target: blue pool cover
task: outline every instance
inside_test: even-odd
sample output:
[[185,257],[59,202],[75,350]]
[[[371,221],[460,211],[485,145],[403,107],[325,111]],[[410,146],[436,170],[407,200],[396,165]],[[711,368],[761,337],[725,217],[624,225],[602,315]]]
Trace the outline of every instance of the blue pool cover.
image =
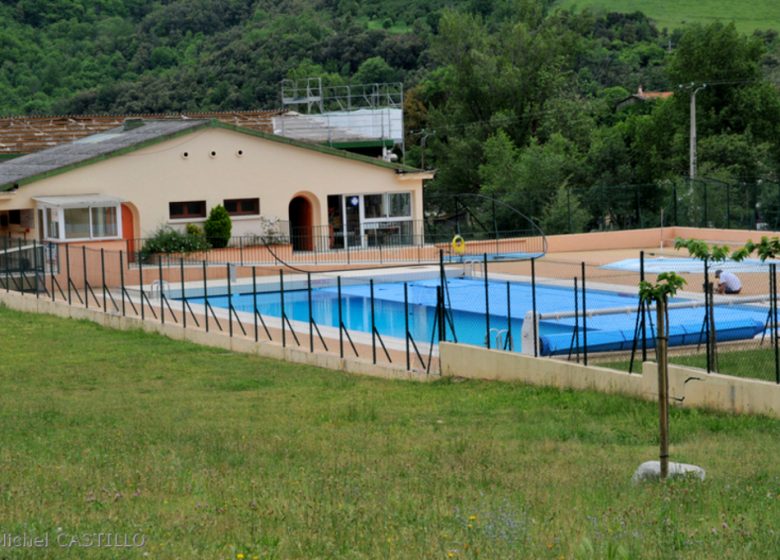
[[[658,258],[646,258],[644,264],[646,272],[655,274],[670,271],[681,273],[703,273],[705,264],[701,260],[688,257],[660,257]],[[712,275],[717,268],[734,272],[768,272],[770,263],[779,263],[780,261],[768,260],[764,262],[758,259],[746,259],[740,262],[728,261],[708,264]],[[601,266],[602,269],[640,272],[640,258],[630,258]]]
[[[622,312],[587,317],[587,341],[589,352],[631,350],[636,329],[638,296],[636,292],[623,292],[589,289],[587,293],[587,309],[589,313],[600,309],[623,308]],[[562,354],[585,347],[581,317],[556,318],[553,314],[573,311],[575,306],[573,287],[536,284],[537,313],[547,317],[540,321],[539,334],[542,355]],[[469,278],[450,278],[448,282],[448,303],[455,316],[455,332],[475,330],[484,334],[486,309],[484,280]],[[744,305],[716,306],[714,313],[717,341],[726,341],[752,338],[764,330],[768,309],[759,305]],[[704,307],[684,307],[669,309],[670,345],[686,345],[704,342]],[[513,323],[522,321],[532,308],[531,284],[522,282],[510,282],[509,287],[510,310]],[[507,282],[490,281],[488,286],[491,326],[500,327],[507,323]],[[436,307],[436,291],[439,279],[409,282],[409,304]],[[375,283],[374,294],[377,300],[403,303],[403,283]],[[343,287],[343,294],[368,298],[370,289],[367,284]],[[646,329],[649,346],[653,346],[655,311],[646,314]],[[674,298],[671,303],[686,302],[685,298]],[[577,326],[580,335],[575,340],[574,333]]]
[[[312,289],[311,302],[306,290],[286,290],[284,295],[286,315],[292,320],[308,322],[310,308],[317,325],[338,327],[339,306],[347,329],[371,333],[372,320],[382,336],[401,338],[405,336],[407,318],[411,336],[418,341],[436,341],[435,322],[436,295],[439,278],[408,281],[409,317],[405,317],[404,282],[378,282],[374,284],[374,307],[370,306],[370,286],[362,278],[359,284],[343,283],[341,307],[336,286],[330,284]],[[505,342],[511,330],[515,350],[519,351],[524,318],[533,309],[531,283],[491,280],[487,285],[489,306],[486,311],[485,281],[479,278],[449,277],[445,296],[454,330],[448,326],[446,339],[484,346],[489,331],[494,340],[501,332]],[[637,322],[638,293],[627,287],[625,292],[587,288],[587,313],[607,309],[620,311],[587,317],[587,347],[592,352],[632,349]],[[542,355],[566,354],[584,348],[583,318],[559,316],[575,310],[575,295],[572,285],[536,284],[536,308],[541,317],[538,335]],[[769,307],[756,304],[736,304],[716,307],[714,315],[717,341],[749,339],[764,331]],[[703,306],[669,309],[670,345],[686,345],[703,343],[705,338]],[[279,317],[281,313],[280,292],[263,292],[254,295],[250,293],[232,293],[234,310],[251,313],[255,303],[260,314]],[[647,342],[652,347],[655,334],[655,311],[646,315]],[[213,307],[228,307],[227,295],[208,297]],[[576,304],[582,309],[582,294],[579,290]],[[683,298],[674,298],[670,303],[691,302]],[[202,302],[202,298],[189,298],[192,303]]]

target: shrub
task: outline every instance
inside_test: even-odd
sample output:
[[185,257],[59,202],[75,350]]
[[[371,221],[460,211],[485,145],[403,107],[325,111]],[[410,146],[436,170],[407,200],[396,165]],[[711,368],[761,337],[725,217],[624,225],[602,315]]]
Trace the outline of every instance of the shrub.
[[230,239],[232,226],[231,220],[229,215],[225,208],[221,205],[216,205],[211,211],[204,225],[204,229],[206,238],[213,247],[218,248],[222,248],[226,247]]
[[169,253],[187,253],[197,251],[208,250],[210,246],[203,233],[197,226],[193,226],[201,233],[197,233],[188,226],[187,233],[182,233],[164,225],[158,229],[151,237],[146,240],[140,253],[140,257],[142,261],[146,261],[152,254]]

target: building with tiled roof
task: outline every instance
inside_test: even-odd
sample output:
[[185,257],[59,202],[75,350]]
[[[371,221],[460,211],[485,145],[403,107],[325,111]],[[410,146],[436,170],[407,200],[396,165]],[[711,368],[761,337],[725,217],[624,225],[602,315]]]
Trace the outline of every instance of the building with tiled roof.
[[273,118],[282,114],[283,110],[208,112],[189,113],[120,115],[71,115],[49,116],[16,116],[0,118],[0,159],[32,153],[76,140],[120,126],[128,119],[166,120],[193,119],[215,119],[223,123],[265,133],[273,133]]

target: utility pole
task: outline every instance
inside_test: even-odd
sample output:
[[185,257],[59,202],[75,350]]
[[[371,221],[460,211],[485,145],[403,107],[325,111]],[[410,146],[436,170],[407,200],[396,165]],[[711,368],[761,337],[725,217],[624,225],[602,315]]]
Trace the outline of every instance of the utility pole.
[[692,91],[690,101],[690,143],[689,166],[689,179],[694,180],[696,176],[697,166],[697,154],[696,150],[697,146],[696,107],[696,94],[707,86],[706,82],[697,87],[695,83],[691,82],[690,87]]

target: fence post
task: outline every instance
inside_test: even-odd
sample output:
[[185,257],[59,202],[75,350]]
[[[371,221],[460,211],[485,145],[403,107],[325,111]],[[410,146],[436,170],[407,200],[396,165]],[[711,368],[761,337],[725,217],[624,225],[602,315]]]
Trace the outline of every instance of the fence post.
[[102,247],[100,250],[101,273],[102,293],[103,307],[103,311],[107,312],[106,286],[105,267],[105,263],[104,250]]
[[309,271],[307,274],[307,297],[308,303],[309,325],[310,349],[310,353],[314,353],[313,322],[313,310],[311,286],[311,274]]
[[34,283],[34,287],[36,299],[39,299],[39,291],[38,280],[39,282],[38,273],[38,257],[37,244],[36,240],[33,240],[33,263]]
[[374,293],[374,282],[373,277],[370,281],[370,301],[371,323],[372,347],[372,360],[373,364],[376,364],[376,337],[375,316]]
[[[641,341],[642,359],[643,363],[647,361],[647,351],[646,328],[646,305],[644,301],[640,301],[640,309],[639,307],[641,326]],[[644,251],[640,251],[640,282],[645,282],[645,255]]]
[[21,238],[18,242],[18,254],[17,259],[19,263],[20,277],[20,282],[19,286],[20,290],[19,290],[21,294],[24,294],[25,285],[26,281],[26,277],[24,271],[24,262],[21,256],[22,254],[22,242]]
[[158,262],[158,282],[160,302],[160,312],[161,324],[165,324],[165,314],[163,294],[163,276],[162,263],[161,258]]
[[408,283],[404,281],[404,305],[405,327],[405,342],[406,364],[406,370],[410,372],[410,358],[409,335],[409,320],[408,297]]
[[123,252],[119,250],[120,280],[121,298],[121,302],[122,316],[125,317],[126,315],[125,292],[124,271],[124,261]]
[[84,274],[84,297],[85,308],[89,308],[88,282],[87,277],[88,272],[87,267],[87,257],[86,246],[82,244],[83,276]]
[[772,333],[773,335],[775,371],[776,383],[780,384],[780,340],[778,337],[778,297],[777,268],[777,264],[773,263],[770,266],[771,281],[770,279],[771,289],[771,297],[774,303],[773,306],[773,313],[774,315],[772,319],[773,327]]
[[491,348],[490,339],[490,323],[489,300],[488,270],[487,253],[483,253],[484,280],[485,298],[485,309],[486,331],[486,348],[489,349]]
[[72,301],[71,284],[72,286],[70,271],[69,243],[65,245],[66,253],[66,268],[68,300],[68,304],[72,306]]
[[710,307],[712,304],[712,299],[713,295],[710,288],[709,275],[709,266],[708,259],[704,258],[704,280],[705,302],[704,325],[706,348],[706,367],[707,373],[711,373],[712,369],[712,355],[710,345],[711,345],[710,328]]
[[209,311],[208,300],[207,277],[207,265],[206,260],[202,260],[202,264],[204,296],[204,308],[205,326],[205,330],[208,334],[209,330]]
[[534,357],[538,357],[539,353],[538,343],[537,320],[537,311],[536,290],[535,267],[535,258],[531,258],[531,276],[532,298],[533,325],[534,349]]
[[286,347],[285,313],[284,304],[285,306],[284,297],[284,273],[281,267],[279,271],[280,277],[280,291],[281,311],[280,315],[281,319],[282,335],[282,344],[283,348]]
[[231,279],[230,266],[231,266],[228,262],[226,265],[226,274],[228,303],[229,319],[229,335],[232,339],[233,335],[233,331],[232,318],[233,314],[232,293]]
[[256,343],[259,340],[258,325],[257,293],[256,282],[256,266],[252,266],[252,276],[253,298],[253,309],[254,331],[254,337]]
[[[55,288],[54,263],[52,247],[54,246],[49,242],[46,247],[47,258],[44,259],[49,261],[51,292],[52,301],[56,301]],[[59,250],[57,251],[58,265],[58,274],[59,272]],[[44,271],[45,269],[45,261],[44,263]]]
[[343,335],[343,325],[342,302],[342,291],[341,276],[337,276],[337,281],[338,312],[339,332],[339,344],[340,358],[344,358]]
[[184,268],[183,258],[180,257],[179,270],[180,268],[180,284],[181,288],[180,292],[180,296],[182,303],[182,320],[183,328],[186,329],[187,328],[186,299],[185,289]]
[[586,367],[588,363],[587,328],[587,313],[586,290],[586,269],[585,262],[581,262],[582,280],[582,300],[583,322],[583,362]]
[[657,368],[658,372],[659,431],[660,462],[661,478],[665,479],[668,473],[669,439],[669,402],[668,369],[668,325],[665,324],[667,305],[666,294],[661,299],[657,300],[657,347],[659,359]]
[[511,305],[510,282],[506,281],[507,295],[507,336],[504,350],[509,344],[509,350],[512,351],[513,349],[512,337],[511,316]]
[[138,264],[139,268],[139,276],[140,292],[141,296],[140,297],[140,301],[141,319],[143,320],[145,319],[144,302],[144,295],[143,272],[143,263],[141,259],[137,259]]

